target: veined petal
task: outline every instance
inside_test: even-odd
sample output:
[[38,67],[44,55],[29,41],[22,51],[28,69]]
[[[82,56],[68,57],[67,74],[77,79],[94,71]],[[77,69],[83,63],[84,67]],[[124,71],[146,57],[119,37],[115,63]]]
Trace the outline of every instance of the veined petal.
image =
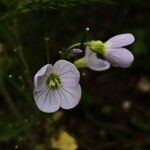
[[133,35],[129,33],[124,33],[126,34],[120,34],[115,36],[111,38],[107,41],[106,40],[106,44],[108,45],[108,48],[117,48],[129,45],[133,43],[135,39]]
[[71,86],[69,85],[75,86],[79,83],[75,80],[71,78],[65,77],[67,78],[63,77],[65,78],[61,78],[62,82],[63,87],[64,86],[69,86],[67,85]]
[[58,73],[59,74],[61,78],[70,78],[76,80],[78,83],[80,78],[80,73],[79,72],[75,66],[75,65],[65,60],[60,60],[58,61],[54,64],[54,72]]
[[87,63],[89,68],[96,71],[101,71],[109,69],[110,65],[109,62],[108,62],[97,57],[96,53],[91,51],[89,47],[86,47],[86,56],[85,54],[86,58],[85,56],[86,60]]
[[[34,78],[34,82],[35,88],[33,93],[35,101],[37,105],[40,110],[47,113],[51,113],[56,111],[61,107],[65,109],[69,109],[74,107],[78,104],[81,97],[81,88],[79,84],[79,81],[80,75],[78,71],[75,66],[71,63],[67,61],[63,60],[59,60],[61,61],[57,61],[54,66],[48,64],[41,68],[37,73]],[[53,75],[52,82],[54,82],[54,85],[59,83],[60,82],[60,85],[58,87],[54,87],[54,88],[49,85],[46,86],[47,82],[46,78],[47,79],[48,79],[52,76],[50,75]],[[60,81],[59,82],[59,77],[60,79]]]
[[52,90],[46,89],[42,91],[38,91],[34,90],[34,98],[37,105],[40,110],[47,113],[51,113],[57,111],[60,107],[60,98],[57,91],[56,90]]
[[92,60],[91,59],[87,61],[89,68],[96,71],[102,71],[106,70],[110,68],[110,65],[108,61],[105,61],[101,59],[97,58],[98,59]]
[[96,53],[92,51],[91,50],[89,46],[86,46],[85,52],[85,56],[88,60],[90,57],[95,57],[96,55]]
[[126,68],[130,66],[132,63],[134,59],[134,57],[132,53],[128,50],[124,48],[119,48],[117,49],[110,49],[105,56],[106,60],[112,64],[113,66],[118,67]]
[[35,74],[34,79],[34,85],[35,89],[40,91],[41,90],[45,87],[45,80],[46,74],[47,74],[52,71],[52,65],[50,64],[48,64],[44,66]]
[[74,107],[79,103],[81,96],[81,88],[79,84],[79,83],[75,86],[70,85],[72,84],[68,85],[70,84],[67,85],[62,87],[63,88],[58,89],[59,95],[60,95],[60,99],[61,107],[64,109],[70,109]]

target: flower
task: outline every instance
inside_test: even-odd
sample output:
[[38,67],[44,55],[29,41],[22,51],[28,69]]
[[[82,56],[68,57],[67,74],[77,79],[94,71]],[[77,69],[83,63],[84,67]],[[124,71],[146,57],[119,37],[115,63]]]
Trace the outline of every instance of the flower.
[[91,69],[91,70],[98,71],[103,71],[109,69],[110,65],[109,62],[106,61],[102,59],[98,58],[96,53],[92,51],[91,50],[89,47],[90,46],[86,46],[85,52],[85,56],[84,57],[79,59],[74,62],[74,63],[78,68],[87,67]]
[[44,66],[35,74],[34,79],[34,86],[35,88],[33,93],[35,101],[39,109],[44,112],[51,113],[57,111],[60,107],[64,109],[70,109],[74,107],[78,104],[81,97],[81,88],[79,82],[80,76],[79,72],[73,64],[65,60],[58,60],[54,65],[48,64]]
[[[110,65],[110,64],[116,67],[120,67],[125,68],[129,67],[132,63],[134,59],[134,57],[133,55],[130,51],[125,48],[122,47],[133,43],[134,41],[135,40],[133,35],[129,33],[125,33],[127,34],[122,34],[114,36],[104,43],[103,42],[98,40],[96,41],[92,41],[88,42],[86,47],[85,56],[75,61],[75,65],[79,68],[84,67],[88,67],[93,70],[97,71],[101,71],[109,69]],[[98,53],[102,55],[104,59],[102,59],[98,58],[96,53]]]
[[134,58],[133,54],[127,49],[122,47],[129,45],[133,43],[135,39],[133,35],[129,33],[124,33],[126,34],[120,34],[113,37],[109,39],[109,40],[104,43],[101,41],[93,41],[89,42],[89,46],[92,51],[99,53],[112,65],[116,67],[120,67],[125,68],[129,67],[132,63],[134,59]]
[[107,41],[104,43],[101,41],[93,41],[89,42],[90,49],[95,52],[97,52],[101,54],[110,64],[116,67],[120,67],[125,68],[130,67],[134,59],[134,57],[132,53],[128,50],[125,48],[122,47],[125,46],[132,44],[134,41],[135,40],[133,35],[129,33],[124,33],[126,34],[120,34],[115,36],[111,38]]

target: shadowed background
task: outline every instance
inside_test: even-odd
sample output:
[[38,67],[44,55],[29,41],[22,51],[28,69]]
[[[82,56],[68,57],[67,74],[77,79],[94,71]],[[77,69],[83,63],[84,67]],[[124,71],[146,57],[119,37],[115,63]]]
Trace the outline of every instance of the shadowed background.
[[[77,1],[79,0],[58,0],[50,1],[46,0],[40,1],[37,0],[29,2],[25,0],[21,2],[6,0],[1,0],[0,3],[0,97],[0,149],[5,150],[17,149],[24,150],[28,149],[43,150],[47,150],[51,149],[52,142],[51,141],[55,136],[59,136],[59,131],[64,130],[72,136],[76,141],[79,150],[118,150],[122,149],[143,150],[148,150],[150,139],[150,112],[149,108],[150,104],[150,53],[149,49],[150,45],[149,8],[150,3],[145,0],[141,1],[135,0],[126,1],[118,0],[115,1],[111,0],[104,1],[100,0]],[[112,66],[108,71],[102,72],[95,72],[88,69],[84,69],[80,70],[81,74],[81,83],[83,95],[80,104],[75,108],[71,110],[61,110],[53,114],[46,114],[39,112],[34,102],[32,95],[32,88],[33,77],[37,70],[47,63],[44,42],[44,37],[50,37],[49,45],[53,55],[52,57],[53,63],[60,58],[58,51],[66,48],[70,45],[81,41],[86,27],[90,28],[88,35],[87,40],[100,40],[105,41],[115,35],[122,33],[132,33],[135,37],[135,43],[128,47],[135,56],[135,60],[131,67],[127,69],[113,68]],[[73,150],[70,148],[67,150]]]

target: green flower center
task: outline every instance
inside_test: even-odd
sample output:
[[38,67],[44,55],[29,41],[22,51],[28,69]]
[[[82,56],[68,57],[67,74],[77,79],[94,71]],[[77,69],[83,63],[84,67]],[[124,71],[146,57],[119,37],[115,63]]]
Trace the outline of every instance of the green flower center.
[[102,42],[103,41],[97,40],[95,41],[91,41],[89,42],[89,46],[91,49],[92,51],[102,54],[100,55],[105,55],[105,54],[107,50],[107,44]]
[[47,78],[46,80],[46,84],[49,88],[54,89],[55,89],[59,88],[62,84],[62,82],[59,75],[55,73],[51,73]]

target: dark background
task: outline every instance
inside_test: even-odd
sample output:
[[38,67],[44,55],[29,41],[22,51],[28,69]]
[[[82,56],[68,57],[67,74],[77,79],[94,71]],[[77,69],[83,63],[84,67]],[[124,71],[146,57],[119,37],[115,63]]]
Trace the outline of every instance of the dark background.
[[[77,141],[79,149],[84,150],[118,150],[122,149],[127,150],[148,150],[150,145],[150,98],[150,53],[149,49],[150,45],[150,31],[149,18],[150,2],[145,0],[141,1],[137,0],[93,1],[77,1],[65,0],[49,2],[47,1],[33,1],[30,3],[23,1],[20,3],[17,1],[12,2],[8,0],[0,0],[0,41],[1,45],[0,52],[0,120],[0,149],[5,150],[17,149],[24,150],[28,149],[43,150],[50,150],[50,140],[53,134],[57,134],[57,131],[63,129],[73,136]],[[53,62],[61,58],[57,52],[72,44],[81,41],[86,27],[90,28],[87,40],[100,40],[105,41],[115,35],[122,33],[132,33],[135,37],[135,43],[128,47],[135,57],[135,60],[131,67],[127,69],[115,68],[111,67],[108,71],[102,72],[95,72],[88,69],[80,70],[81,74],[82,98],[80,103],[76,108],[67,111],[63,110],[53,114],[45,114],[38,111],[32,97],[32,91],[29,87],[30,82],[28,78],[32,81],[34,75],[39,68],[46,64],[46,57],[44,45],[44,37],[50,37],[50,47],[53,51]],[[30,73],[23,71],[29,67]],[[24,58],[28,62],[28,67],[24,62]],[[57,114],[61,115],[57,118]],[[21,51],[19,48],[21,44]],[[12,107],[11,101],[14,107]]]

